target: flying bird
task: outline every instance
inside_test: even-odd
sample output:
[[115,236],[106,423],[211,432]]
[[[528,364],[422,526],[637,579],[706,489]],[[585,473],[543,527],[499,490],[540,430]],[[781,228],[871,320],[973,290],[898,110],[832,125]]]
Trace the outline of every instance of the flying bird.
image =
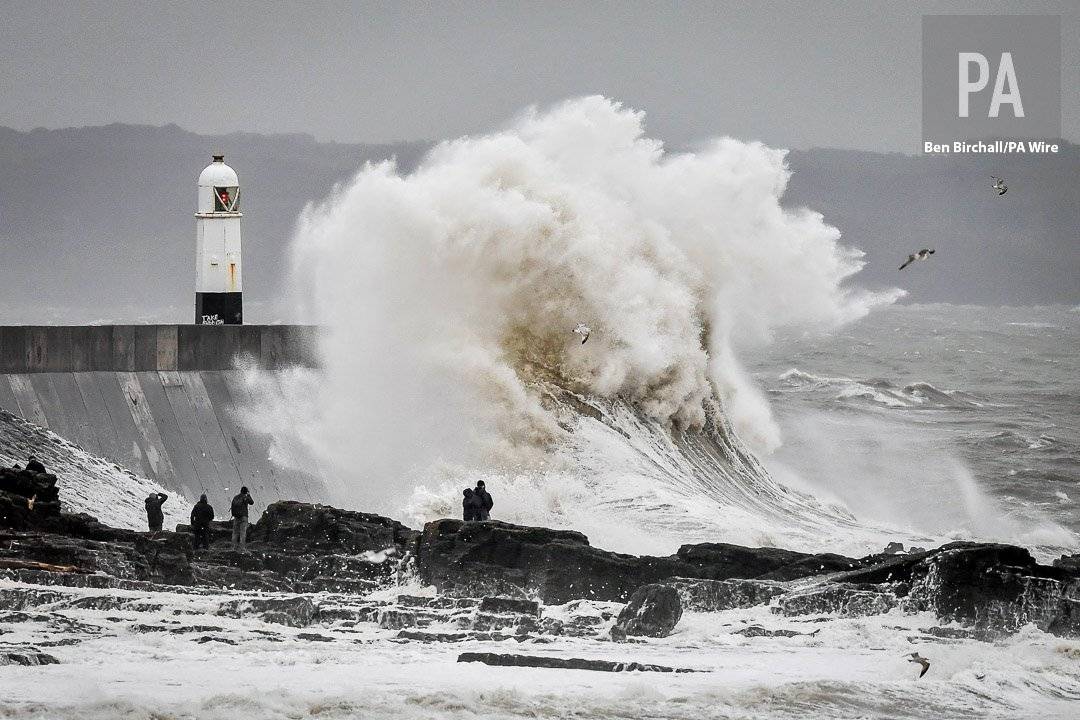
[[907,260],[898,268],[902,270],[916,260],[926,260],[931,255],[935,253],[935,249],[922,249],[916,253],[909,255]]
[[573,332],[581,336],[582,337],[581,344],[583,345],[589,339],[591,332],[590,328],[584,323],[579,323],[575,328]]
[[1003,179],[996,176],[991,176],[994,181],[993,186],[992,186],[999,196],[1003,195],[1009,190]]
[[910,654],[908,662],[919,664],[922,668],[922,669],[918,677],[920,678],[924,676],[928,670],[930,666],[929,660],[921,656],[917,651]]

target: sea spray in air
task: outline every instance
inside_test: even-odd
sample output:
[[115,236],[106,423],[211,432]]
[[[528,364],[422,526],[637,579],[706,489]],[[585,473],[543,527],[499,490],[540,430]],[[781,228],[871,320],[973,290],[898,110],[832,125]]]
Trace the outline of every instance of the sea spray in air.
[[[322,374],[303,391],[315,411],[301,438],[309,453],[326,461],[352,503],[389,511],[399,509],[418,483],[431,489],[482,473],[590,487],[591,504],[682,517],[723,508],[731,523],[761,528],[754,518],[776,514],[797,525],[816,513],[812,502],[773,483],[745,446],[765,452],[781,443],[768,404],[738,363],[738,351],[766,341],[780,328],[835,327],[899,296],[899,291],[875,294],[850,288],[843,282],[861,268],[860,252],[840,245],[838,232],[813,211],[784,209],[780,202],[788,177],[783,151],[723,137],[692,153],[670,153],[644,133],[642,114],[600,97],[588,97],[524,115],[503,131],[441,143],[412,174],[401,175],[391,162],[368,166],[321,204],[308,207],[299,222],[294,245],[296,288],[310,319],[325,326]],[[580,322],[592,329],[587,345],[572,332]]]

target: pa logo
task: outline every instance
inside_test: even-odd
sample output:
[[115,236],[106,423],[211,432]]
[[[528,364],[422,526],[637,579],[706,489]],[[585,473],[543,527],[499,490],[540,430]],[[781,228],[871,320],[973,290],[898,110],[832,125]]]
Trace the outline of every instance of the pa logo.
[[929,15],[922,18],[922,140],[937,143],[981,140],[1058,140],[1061,136],[1061,25],[1059,16],[1029,16]]

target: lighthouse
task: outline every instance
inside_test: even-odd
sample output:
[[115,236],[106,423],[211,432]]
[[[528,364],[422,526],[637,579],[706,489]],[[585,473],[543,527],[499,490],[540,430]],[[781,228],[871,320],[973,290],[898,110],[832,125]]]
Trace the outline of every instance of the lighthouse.
[[240,193],[237,173],[225,163],[223,155],[213,155],[213,162],[202,171],[198,179],[198,194],[196,218],[196,279],[195,324],[242,324],[241,222]]

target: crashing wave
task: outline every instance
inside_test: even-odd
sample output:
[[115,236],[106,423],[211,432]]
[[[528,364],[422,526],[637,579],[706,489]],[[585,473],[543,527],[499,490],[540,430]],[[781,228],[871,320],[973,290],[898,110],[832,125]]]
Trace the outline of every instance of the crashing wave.
[[[672,538],[694,525],[715,539],[733,539],[741,526],[768,540],[770,533],[843,520],[843,513],[774,481],[753,455],[773,451],[782,441],[767,401],[738,361],[738,351],[766,342],[778,329],[835,327],[899,297],[902,292],[865,293],[844,283],[862,267],[861,252],[840,245],[839,232],[811,210],[788,210],[780,204],[789,175],[783,151],[722,137],[693,153],[670,153],[644,133],[644,115],[598,96],[565,102],[545,112],[530,110],[503,131],[441,143],[412,174],[402,175],[391,162],[368,166],[301,217],[294,242],[294,273],[300,306],[326,329],[321,339],[323,366],[317,380],[299,380],[301,405],[311,411],[292,439],[335,472],[343,501],[393,513],[438,495],[440,510],[455,510],[453,483],[493,473],[503,480],[501,513],[517,486],[523,507],[602,507],[616,514],[612,526],[676,525]],[[572,332],[581,322],[592,330],[586,345]],[[567,521],[591,530],[596,513]]]

